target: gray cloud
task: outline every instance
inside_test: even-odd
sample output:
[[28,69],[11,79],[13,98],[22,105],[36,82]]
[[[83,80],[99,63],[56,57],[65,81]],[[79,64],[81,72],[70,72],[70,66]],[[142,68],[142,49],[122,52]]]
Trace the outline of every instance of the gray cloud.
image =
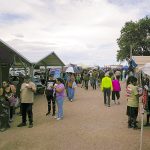
[[12,34],[17,38],[23,38],[25,36],[22,34]]
[[[149,0],[141,1],[139,0],[134,3],[128,0],[127,1],[119,0],[114,1],[110,0],[102,0],[104,1],[96,0],[31,0],[17,0],[9,1],[11,0],[6,0],[1,2],[0,9],[0,14],[10,14],[10,20],[7,15],[2,17],[0,15],[0,27],[1,27],[0,31],[1,39],[8,42],[14,48],[23,53],[29,57],[36,55],[35,58],[45,53],[46,55],[49,51],[53,50],[60,56],[65,63],[74,63],[99,64],[103,65],[106,63],[113,64],[117,63],[116,60],[116,53],[118,48],[116,40],[120,35],[120,31],[125,22],[132,20],[135,21],[148,14],[150,14],[149,4]],[[22,18],[19,22],[10,24],[12,21]],[[15,16],[15,14],[19,16]]]

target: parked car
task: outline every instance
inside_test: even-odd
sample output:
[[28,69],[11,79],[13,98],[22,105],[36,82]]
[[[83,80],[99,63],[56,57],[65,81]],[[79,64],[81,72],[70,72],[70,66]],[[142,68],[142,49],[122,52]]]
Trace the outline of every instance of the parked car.
[[25,76],[25,71],[23,70],[18,70],[14,69],[16,70],[10,69],[9,74],[12,76],[22,76],[20,75]]
[[42,85],[40,78],[34,77],[33,80],[33,82],[36,86],[36,94],[44,94],[45,87],[46,86]]

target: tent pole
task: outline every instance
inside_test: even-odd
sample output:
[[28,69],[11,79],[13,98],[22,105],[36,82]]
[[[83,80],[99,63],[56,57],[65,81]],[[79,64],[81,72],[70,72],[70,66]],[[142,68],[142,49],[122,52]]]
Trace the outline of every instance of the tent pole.
[[30,76],[32,81],[33,81],[34,75],[34,69],[35,65],[33,63],[30,67]]
[[49,76],[47,66],[45,64],[45,81],[49,80],[48,79],[48,74]]
[[61,76],[63,79],[63,68],[65,67],[61,66],[62,71],[61,72]]
[[142,103],[141,110],[141,128],[140,141],[140,150],[142,150],[143,138],[143,129],[144,115],[144,108]]

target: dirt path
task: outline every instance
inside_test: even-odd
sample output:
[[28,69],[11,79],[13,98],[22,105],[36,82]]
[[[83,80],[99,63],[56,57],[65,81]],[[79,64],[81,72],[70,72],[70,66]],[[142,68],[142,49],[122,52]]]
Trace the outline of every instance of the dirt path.
[[[103,97],[102,93],[98,89],[94,92],[91,88],[87,91],[79,87],[78,86],[76,93],[76,98],[74,102],[70,102],[65,99],[64,106],[64,119],[60,121],[56,121],[52,116],[46,117],[45,114],[47,110],[47,103],[45,97],[41,96],[37,97],[34,106],[34,127],[30,129],[28,127],[18,128],[16,127],[19,122],[21,118],[17,116],[12,124],[12,128],[6,131],[7,132],[0,133],[0,150],[139,150],[140,130],[127,129],[127,116],[125,115],[126,109],[126,104],[125,93],[121,92],[121,105],[112,104],[110,108],[103,105]],[[150,133],[150,128],[144,128],[144,139],[143,150],[150,150],[150,139],[149,141]],[[122,91],[124,91],[124,84],[122,84]]]

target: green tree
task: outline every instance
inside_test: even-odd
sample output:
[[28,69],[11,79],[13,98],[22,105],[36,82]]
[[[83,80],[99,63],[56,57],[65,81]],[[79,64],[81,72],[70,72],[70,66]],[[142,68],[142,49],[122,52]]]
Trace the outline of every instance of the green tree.
[[131,22],[126,22],[124,27],[121,30],[121,34],[119,38],[118,40],[117,38],[118,47],[119,45],[119,50],[117,52],[117,61],[122,61],[126,59],[126,57],[129,57],[130,55],[130,49],[132,49],[132,55],[139,56],[150,56],[150,17],[146,16],[145,18],[141,19],[137,22],[129,21]]

